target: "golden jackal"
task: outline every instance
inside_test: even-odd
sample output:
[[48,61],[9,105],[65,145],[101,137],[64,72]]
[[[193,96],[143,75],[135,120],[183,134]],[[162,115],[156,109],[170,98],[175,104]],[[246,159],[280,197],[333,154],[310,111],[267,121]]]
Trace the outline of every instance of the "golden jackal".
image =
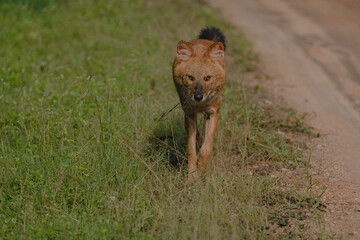
[[[221,93],[226,81],[226,72],[224,60],[225,38],[219,29],[213,27],[203,29],[199,35],[199,39],[195,39],[188,42],[180,41],[177,46],[177,54],[173,63],[173,78],[185,116],[185,125],[187,136],[188,169],[189,173],[195,172],[198,166],[200,170],[204,170],[210,167],[210,158],[215,132],[218,122],[221,99]],[[198,112],[204,114],[204,138],[198,156],[196,150],[196,144],[199,140],[200,135],[197,128],[197,116]]]

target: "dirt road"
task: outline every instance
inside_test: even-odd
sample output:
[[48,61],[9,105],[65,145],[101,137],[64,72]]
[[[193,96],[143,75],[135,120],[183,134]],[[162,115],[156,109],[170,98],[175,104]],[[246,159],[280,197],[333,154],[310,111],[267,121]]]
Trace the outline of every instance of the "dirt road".
[[247,34],[254,43],[256,50],[260,52],[268,73],[275,76],[273,91],[283,97],[290,105],[302,112],[307,112],[314,116],[309,119],[310,124],[324,136],[314,149],[313,160],[315,167],[314,175],[318,177],[328,189],[324,197],[324,201],[328,206],[328,210],[325,216],[326,223],[330,228],[339,233],[349,234],[350,238],[360,239],[360,0],[298,0],[294,1],[278,0],[208,0],[210,5],[219,9],[228,20]]

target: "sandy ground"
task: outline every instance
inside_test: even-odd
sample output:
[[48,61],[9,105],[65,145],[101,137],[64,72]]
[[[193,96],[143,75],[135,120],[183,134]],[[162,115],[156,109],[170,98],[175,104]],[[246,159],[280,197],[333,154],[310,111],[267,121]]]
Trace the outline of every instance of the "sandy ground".
[[328,209],[324,215],[325,223],[328,229],[345,238],[360,239],[360,0],[295,0],[291,1],[281,0],[208,0],[210,5],[220,10],[227,20],[244,32],[255,44],[255,49],[259,52],[266,67],[266,72],[274,76],[274,80],[271,88],[274,94],[283,97],[288,104],[301,112],[310,113],[309,124],[314,127],[315,131],[319,131],[323,137],[313,143],[312,161],[313,167],[312,173],[314,178],[320,182],[319,186],[328,188],[322,198]]

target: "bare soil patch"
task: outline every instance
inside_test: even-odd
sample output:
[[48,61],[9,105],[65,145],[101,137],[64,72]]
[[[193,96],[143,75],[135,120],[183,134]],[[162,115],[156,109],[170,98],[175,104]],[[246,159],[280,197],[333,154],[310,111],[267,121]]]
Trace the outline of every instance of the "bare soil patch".
[[331,0],[307,1],[289,1],[279,0],[275,1],[227,0],[209,0],[210,5],[221,10],[230,22],[244,31],[255,43],[256,48],[261,54],[267,72],[274,76],[274,80],[269,84],[273,95],[300,111],[309,113],[307,121],[321,137],[309,140],[312,166],[311,172],[314,183],[314,190],[326,189],[322,198],[327,208],[323,215],[326,227],[338,237],[360,239],[360,164],[360,116],[360,48],[357,42],[360,37],[360,26],[359,3],[353,0],[339,1]]

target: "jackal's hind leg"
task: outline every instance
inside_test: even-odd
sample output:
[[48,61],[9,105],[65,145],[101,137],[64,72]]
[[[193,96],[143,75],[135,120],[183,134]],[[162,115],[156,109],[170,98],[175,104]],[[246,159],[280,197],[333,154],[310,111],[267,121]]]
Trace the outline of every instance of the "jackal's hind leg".
[[196,138],[196,149],[199,150],[201,146],[201,135],[199,130],[198,129],[197,127]]

